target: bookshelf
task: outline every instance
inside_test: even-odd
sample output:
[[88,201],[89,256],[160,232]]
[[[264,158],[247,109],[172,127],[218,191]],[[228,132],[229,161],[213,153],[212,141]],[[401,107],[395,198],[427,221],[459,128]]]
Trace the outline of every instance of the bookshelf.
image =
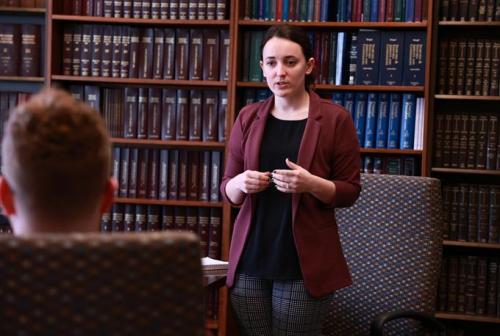
[[441,179],[443,188],[444,224],[443,254],[444,259],[437,301],[437,318],[461,335],[497,335],[500,320],[498,289],[498,254],[499,248],[498,225],[500,178],[498,127],[500,93],[498,89],[498,56],[500,25],[499,16],[494,14],[500,9],[486,2],[464,2],[456,3],[441,0],[435,2],[433,52],[432,93],[430,103],[431,124],[430,141],[432,147],[429,152],[430,175]]
[[[47,55],[45,85],[67,88],[77,97],[99,108],[102,112],[112,136],[115,176],[119,177],[120,190],[112,210],[103,216],[102,231],[134,231],[168,229],[181,229],[199,232],[206,252],[217,258],[227,259],[229,242],[229,206],[220,201],[218,189],[225,147],[225,136],[229,130],[224,121],[231,119],[232,89],[232,44],[227,44],[227,78],[222,78],[222,64],[213,78],[206,78],[203,70],[198,69],[198,80],[195,73],[185,73],[198,59],[190,57],[189,51],[196,37],[201,41],[200,47],[208,51],[216,49],[215,61],[223,57],[222,48],[225,38],[233,35],[234,28],[231,22],[233,7],[232,1],[213,1],[212,14],[220,15],[220,5],[226,6],[222,19],[209,18],[207,9],[203,9],[204,17],[194,12],[195,18],[180,19],[185,13],[191,15],[191,8],[178,6],[174,17],[156,7],[147,8],[140,2],[132,2],[141,6],[114,10],[115,3],[125,6],[123,2],[110,1],[111,5],[103,8],[87,7],[90,2],[96,7],[97,1],[84,1],[81,8],[65,8],[62,1],[48,0],[46,13]],[[206,335],[226,335],[227,291],[223,288],[206,292]],[[167,118],[166,110],[174,109],[187,118],[194,109],[194,100],[201,101],[196,110],[197,116],[205,118],[205,112],[216,116],[215,133],[202,124],[192,133],[190,124],[185,124],[176,119],[170,119],[175,131],[152,128],[154,113],[161,113],[157,120]],[[175,49],[178,44],[185,44],[187,59],[173,59],[171,69],[154,67],[172,61],[162,56]],[[116,124],[123,125],[131,113],[137,116],[147,110],[144,125],[139,117],[127,127],[138,128],[129,135],[124,126],[116,128]],[[134,36],[138,36],[136,74],[132,73],[132,55],[124,56],[123,50],[132,51]],[[81,34],[79,56],[68,54],[66,36],[75,48],[75,34]],[[99,64],[94,67],[95,35],[101,35]],[[209,94],[215,94],[216,104],[205,110],[205,102],[210,98]],[[199,62],[208,70],[214,60],[200,57]],[[104,55],[107,35],[112,55],[107,59]],[[195,185],[194,197],[187,183],[196,180],[204,186]],[[155,38],[150,46],[145,38],[151,30]],[[151,62],[153,69],[144,68],[144,73],[140,72],[144,62]],[[220,92],[225,92],[226,111],[222,112],[223,96]],[[120,58],[114,56],[114,48],[120,48]],[[177,67],[184,61],[184,75]],[[187,41],[181,42],[178,38],[182,33]],[[146,48],[155,53],[140,54]],[[100,11],[100,16],[88,15],[92,12]],[[211,36],[218,41],[212,48]],[[86,54],[85,43],[92,49]],[[170,3],[157,1],[158,6]],[[132,184],[130,176],[138,178]],[[161,104],[152,106],[159,99]],[[210,166],[217,161],[218,167]],[[130,17],[124,17],[127,10]],[[124,62],[129,65],[124,70]],[[222,114],[222,122],[217,121]]]

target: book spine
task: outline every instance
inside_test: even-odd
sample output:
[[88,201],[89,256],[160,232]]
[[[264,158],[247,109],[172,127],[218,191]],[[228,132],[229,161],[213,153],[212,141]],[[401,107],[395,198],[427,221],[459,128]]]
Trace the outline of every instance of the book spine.
[[137,204],[136,206],[135,213],[135,231],[138,232],[143,232],[147,231],[147,217],[146,206]]
[[119,192],[119,197],[127,197],[128,195],[128,187],[129,175],[130,153],[130,149],[127,147],[121,149],[120,157],[121,161],[120,169]]
[[148,169],[149,159],[149,150],[146,148],[140,148],[139,153],[137,168],[137,198],[146,198],[147,188],[147,182],[148,176],[147,176],[149,168]]
[[187,200],[188,184],[188,152],[185,150],[180,150],[179,152],[178,175],[178,179],[177,183],[178,187],[178,195],[177,199],[182,200]]
[[189,141],[201,141],[202,127],[202,94],[201,90],[197,89],[191,89],[190,92],[189,121]]
[[137,139],[146,139],[148,135],[148,88],[140,87],[138,90],[138,99],[137,130]]
[[188,70],[189,54],[189,30],[185,29],[177,29],[176,36],[175,64],[175,78],[182,80],[187,80],[189,74]]
[[199,29],[191,29],[190,32],[189,63],[189,80],[201,80],[203,76],[203,31]]
[[128,197],[131,198],[137,198],[138,177],[139,155],[139,149],[137,148],[131,148],[130,151],[130,159],[128,189]]
[[203,72],[203,80],[219,80],[219,61],[220,63],[219,54],[220,45],[219,40],[219,32],[215,30],[206,30],[202,33],[204,34],[203,57],[204,61]]
[[205,90],[203,94],[203,108],[202,106],[203,114],[203,126],[202,137],[203,141],[217,141],[218,139],[217,130],[218,132],[218,123],[217,119],[218,115],[218,95],[216,90]]
[[177,93],[175,89],[168,88],[164,88],[162,91],[162,99],[161,118],[162,122],[161,137],[162,140],[174,140],[176,137],[176,111],[177,103],[176,105],[177,97]]
[[159,169],[159,151],[156,149],[149,149],[149,156],[148,171],[147,175],[148,177],[147,188],[147,198],[152,199],[158,199],[158,191]]
[[200,153],[197,151],[190,151],[188,154],[188,182],[187,195],[187,199],[192,200],[198,200],[199,177],[200,175]]
[[19,75],[21,76],[36,77],[40,75],[40,25],[25,24],[21,24],[20,27],[21,32],[20,51],[20,64]]
[[160,28],[155,28],[154,31],[153,59],[153,69],[152,73],[154,79],[163,79],[163,72],[164,66],[163,62],[164,58],[164,45],[165,43],[164,30]]
[[148,114],[147,121],[148,119],[148,128],[147,135],[148,139],[160,140],[161,136],[161,88],[148,88],[148,109],[147,107]]
[[176,111],[177,109],[176,118],[176,140],[188,140],[189,126],[189,91],[186,89],[178,89],[177,94]]
[[154,28],[146,28],[142,30],[142,34],[139,47],[138,74],[138,78],[152,78],[153,68],[153,61],[154,57],[153,53],[154,43]]
[[158,195],[160,200],[166,200],[168,197],[169,172],[169,151],[166,149],[160,149],[159,170],[158,189]]
[[168,199],[176,200],[178,197],[178,186],[179,160],[179,150],[169,150],[169,161],[168,166],[169,164],[168,183]]
[[416,108],[416,96],[413,94],[403,94],[402,109],[401,125],[400,134],[400,149],[414,149],[414,134],[415,130]]

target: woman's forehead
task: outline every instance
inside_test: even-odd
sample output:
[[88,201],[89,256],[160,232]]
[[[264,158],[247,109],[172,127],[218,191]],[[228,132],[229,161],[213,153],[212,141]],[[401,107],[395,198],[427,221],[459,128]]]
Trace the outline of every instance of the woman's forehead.
[[265,43],[263,50],[263,54],[264,58],[269,57],[288,57],[286,56],[294,57],[298,57],[303,56],[302,48],[299,44],[290,40],[284,38],[274,37],[269,40]]

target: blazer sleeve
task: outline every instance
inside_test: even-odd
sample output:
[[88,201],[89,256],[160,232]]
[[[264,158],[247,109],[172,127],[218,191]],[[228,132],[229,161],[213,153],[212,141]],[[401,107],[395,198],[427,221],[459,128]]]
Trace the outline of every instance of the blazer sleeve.
[[333,208],[342,207],[348,207],[354,204],[361,190],[360,179],[360,152],[357,134],[352,120],[347,113],[341,113],[339,121],[336,126],[334,140],[334,155],[332,163],[332,180],[336,186],[336,191],[335,196],[332,201],[328,206]]
[[226,186],[229,181],[234,177],[244,171],[244,158],[243,141],[244,143],[243,129],[241,117],[242,114],[241,111],[232,128],[229,140],[228,147],[228,152],[226,164],[225,169],[220,188],[221,194],[223,198],[231,204],[235,206],[239,205],[232,202],[228,197],[226,193]]

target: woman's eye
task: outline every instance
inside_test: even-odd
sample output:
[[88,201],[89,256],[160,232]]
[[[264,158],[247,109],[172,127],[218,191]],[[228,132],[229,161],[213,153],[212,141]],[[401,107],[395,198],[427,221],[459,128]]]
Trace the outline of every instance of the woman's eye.
[[276,63],[274,62],[267,62],[266,65],[271,66],[272,66]]

